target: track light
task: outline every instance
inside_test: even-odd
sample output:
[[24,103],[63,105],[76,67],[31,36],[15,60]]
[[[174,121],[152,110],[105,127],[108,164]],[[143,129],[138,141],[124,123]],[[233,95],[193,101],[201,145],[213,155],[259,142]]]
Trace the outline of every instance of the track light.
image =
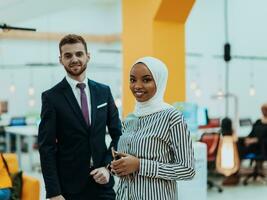
[[19,27],[10,26],[4,23],[5,24],[0,24],[0,28],[4,30],[3,31],[15,30],[28,31],[36,31],[36,29],[35,28],[31,28]]

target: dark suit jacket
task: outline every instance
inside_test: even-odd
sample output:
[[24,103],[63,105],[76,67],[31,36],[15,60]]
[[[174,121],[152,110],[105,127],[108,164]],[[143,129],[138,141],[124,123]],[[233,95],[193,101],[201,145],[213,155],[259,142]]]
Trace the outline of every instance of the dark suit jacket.
[[[39,128],[38,141],[41,164],[42,171],[46,187],[47,194],[47,198],[55,196],[64,193],[79,193],[85,186],[88,180],[90,164],[90,155],[92,155],[95,168],[106,166],[112,159],[110,148],[112,146],[117,147],[117,143],[121,134],[121,124],[115,104],[109,87],[91,80],[88,80],[90,90],[91,104],[91,126],[89,127],[84,120],[81,109],[74,95],[70,86],[65,78],[61,82],[49,90],[45,91],[42,95],[42,101],[41,122]],[[111,146],[107,149],[105,142],[106,128],[108,126],[108,131],[112,139]],[[111,187],[115,184],[112,177],[109,183],[103,187]]]

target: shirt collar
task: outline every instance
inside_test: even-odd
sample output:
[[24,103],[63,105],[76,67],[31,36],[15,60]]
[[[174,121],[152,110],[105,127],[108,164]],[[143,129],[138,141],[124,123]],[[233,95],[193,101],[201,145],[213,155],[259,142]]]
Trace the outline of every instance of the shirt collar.
[[85,79],[81,82],[78,81],[71,78],[70,76],[66,75],[66,79],[67,81],[70,85],[72,89],[75,89],[78,83],[83,83],[87,86],[85,87],[88,88],[88,84],[87,77],[85,77]]

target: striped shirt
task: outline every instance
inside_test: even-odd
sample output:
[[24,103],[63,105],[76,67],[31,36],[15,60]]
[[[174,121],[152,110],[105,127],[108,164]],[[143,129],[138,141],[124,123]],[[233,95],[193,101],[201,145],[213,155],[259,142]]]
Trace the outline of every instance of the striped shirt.
[[121,200],[172,200],[176,199],[177,188],[176,183],[177,180],[185,180],[190,179],[195,175],[194,165],[194,161],[192,143],[187,126],[181,113],[173,107],[156,113],[141,117],[136,117],[133,115],[128,116],[124,122],[122,130],[123,134],[120,138],[118,145],[118,151],[127,153],[137,157],[140,159],[140,164],[139,171],[125,177],[121,177],[119,181],[116,199]]

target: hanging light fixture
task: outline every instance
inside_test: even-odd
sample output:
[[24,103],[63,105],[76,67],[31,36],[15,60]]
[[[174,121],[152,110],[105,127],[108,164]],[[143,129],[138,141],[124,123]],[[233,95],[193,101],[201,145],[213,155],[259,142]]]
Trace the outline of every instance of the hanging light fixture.
[[250,85],[249,92],[250,97],[251,96],[255,96],[256,95],[256,91],[254,85]]
[[35,89],[33,85],[33,72],[31,68],[29,72],[30,76],[30,82],[28,90],[28,94],[30,97],[34,96],[35,92]]
[[34,99],[29,99],[28,103],[29,107],[34,107],[36,103]]
[[12,93],[15,93],[16,89],[16,87],[14,83],[11,83],[9,87],[9,91]]
[[254,76],[253,67],[251,64],[250,71],[250,81],[251,83],[249,89],[249,96],[253,97],[254,96],[256,95],[256,91],[253,82],[254,84]]
[[[194,92],[195,96],[198,97],[202,96],[202,91],[200,86],[201,80],[201,76],[199,72],[197,71],[196,70],[195,77],[195,78],[192,82],[191,86],[190,86]],[[197,78],[198,82],[198,83],[195,81]]]
[[218,73],[217,75],[218,85],[218,89],[215,95],[218,97],[216,98],[220,100],[224,98],[224,94],[225,94],[222,88],[223,88],[222,73],[218,68],[217,73]]
[[191,76],[189,80],[189,86],[190,90],[194,93],[196,93],[195,90],[197,90],[198,86],[196,79],[197,81],[199,77],[197,75],[198,71],[197,70],[197,65],[192,65],[194,64],[189,65],[189,63],[187,67],[190,71],[191,69]]
[[222,89],[219,89],[216,94],[218,99],[223,99],[224,95],[224,93]]
[[30,96],[34,96],[35,92],[35,88],[31,85],[30,86],[28,89],[28,95]]
[[198,87],[195,91],[195,95],[196,97],[200,97],[202,94],[202,90]]
[[15,93],[16,89],[16,85],[14,83],[14,79],[15,81],[13,73],[10,73],[10,78],[11,82],[9,86],[9,89],[10,93]]
[[194,91],[195,90],[196,90],[198,86],[197,85],[197,84],[195,80],[192,80],[190,84],[190,89]]

